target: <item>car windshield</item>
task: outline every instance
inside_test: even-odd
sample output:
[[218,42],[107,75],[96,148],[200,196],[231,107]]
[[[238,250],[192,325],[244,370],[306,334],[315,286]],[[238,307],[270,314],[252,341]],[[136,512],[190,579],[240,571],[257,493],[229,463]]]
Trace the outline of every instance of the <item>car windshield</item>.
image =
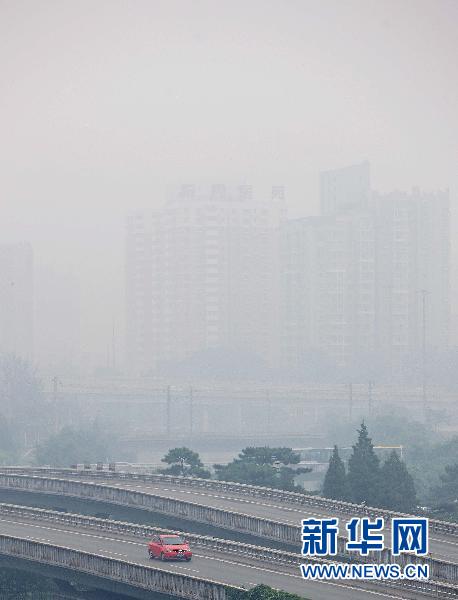
[[170,545],[177,545],[184,544],[184,540],[181,537],[177,536],[163,536],[162,539],[163,544]]

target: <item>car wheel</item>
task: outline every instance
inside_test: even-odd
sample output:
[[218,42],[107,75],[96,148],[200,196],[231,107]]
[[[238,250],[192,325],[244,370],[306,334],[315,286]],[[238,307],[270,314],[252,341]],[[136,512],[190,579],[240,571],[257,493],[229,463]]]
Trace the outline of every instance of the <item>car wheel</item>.
[[154,559],[155,557],[154,558],[154,554],[150,549],[149,551],[149,557],[150,559]]
[[166,560],[164,555],[161,551],[160,558],[161,559],[159,560],[164,561]]
[[185,561],[186,560],[188,562],[190,562],[192,557],[186,557]]

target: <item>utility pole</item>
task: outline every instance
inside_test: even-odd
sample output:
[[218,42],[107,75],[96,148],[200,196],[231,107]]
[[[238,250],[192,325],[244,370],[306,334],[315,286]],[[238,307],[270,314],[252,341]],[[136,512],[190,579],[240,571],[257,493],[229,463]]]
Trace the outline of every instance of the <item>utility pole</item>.
[[427,405],[426,382],[426,297],[429,292],[425,289],[418,290],[420,291],[422,298],[422,401],[423,413],[425,421],[427,417]]
[[350,423],[352,421],[353,401],[353,387],[352,383],[349,383],[349,419]]
[[112,368],[114,372],[116,369],[116,354],[115,333],[115,321],[113,317],[112,328]]
[[57,402],[58,384],[61,383],[57,376],[54,376],[52,380],[53,386],[53,400],[52,404],[53,408],[52,410],[53,414],[54,428],[54,432],[57,433],[58,431],[58,417]]
[[167,388],[166,409],[166,427],[167,437],[171,436],[170,435],[170,422],[171,402],[171,395],[170,384]]
[[272,404],[269,390],[266,391],[267,409],[267,432],[269,433],[271,432],[272,414]]
[[372,410],[372,392],[373,382],[370,380],[368,383],[368,410],[369,416],[371,416]]
[[56,405],[57,401],[57,390],[58,380],[57,376],[54,376],[52,380],[53,386],[53,404]]
[[193,433],[193,388],[194,387],[190,386],[189,398],[190,418],[190,425],[189,423],[190,431],[190,439],[192,439]]

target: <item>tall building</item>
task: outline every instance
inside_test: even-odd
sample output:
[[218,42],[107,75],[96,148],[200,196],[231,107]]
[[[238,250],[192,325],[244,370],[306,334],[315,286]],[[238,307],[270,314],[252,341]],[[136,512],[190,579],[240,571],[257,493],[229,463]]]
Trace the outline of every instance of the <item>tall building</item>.
[[374,365],[378,361],[390,366],[393,371],[399,370],[407,358],[427,349],[446,348],[449,323],[449,201],[447,193],[424,194],[415,189],[411,194],[397,192],[383,196],[370,191],[369,164],[363,164],[324,173],[321,178],[321,199],[322,215],[318,217],[287,221],[282,228],[282,267],[284,287],[282,347],[284,364],[300,369],[313,352],[320,353],[337,366],[358,368],[365,363]]
[[365,211],[331,216],[314,217],[289,221],[283,228],[282,242],[283,270],[285,292],[284,315],[284,337],[283,341],[285,365],[299,369],[317,353],[339,367],[345,367],[374,352],[375,312],[375,258],[374,223],[371,213]]
[[279,226],[284,217],[284,193],[281,187],[272,188],[272,197],[266,201],[254,200],[251,186],[230,187],[216,185],[209,188],[182,186],[178,192],[172,194],[164,208],[150,215],[139,214],[129,216],[127,224],[126,297],[127,313],[127,353],[131,368],[138,371],[157,370],[164,363],[183,361],[209,349],[221,349],[258,356],[271,365],[278,356],[279,320],[279,259],[278,246]]
[[322,172],[320,178],[320,196],[321,214],[324,216],[331,216],[353,210],[366,209],[369,207],[371,194],[370,181],[370,165],[366,160],[365,162],[348,167]]
[[14,354],[20,357],[31,360],[33,356],[33,254],[30,244],[0,244],[0,353]]
[[424,193],[415,188],[411,193],[394,192],[386,195],[373,194],[377,220],[377,344],[385,354],[389,355],[393,364],[400,364],[409,353],[422,351],[424,346],[426,350],[444,349],[448,344],[448,335],[450,323],[449,289],[450,233],[450,209],[448,192]]

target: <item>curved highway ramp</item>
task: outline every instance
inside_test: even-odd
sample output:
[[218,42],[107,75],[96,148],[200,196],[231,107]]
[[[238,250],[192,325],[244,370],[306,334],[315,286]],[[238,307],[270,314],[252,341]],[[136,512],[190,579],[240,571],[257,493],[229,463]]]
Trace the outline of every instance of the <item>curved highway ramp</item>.
[[410,587],[365,585],[365,589],[345,583],[303,581],[299,571],[300,555],[192,534],[186,534],[194,550],[193,561],[189,563],[151,561],[147,555],[146,543],[153,532],[159,532],[157,528],[33,508],[0,504],[0,554],[6,556],[88,574],[128,585],[133,589],[155,591],[177,597],[195,600],[227,600],[227,586],[246,589],[262,583],[298,594],[311,600],[358,600],[400,598],[411,600],[424,597],[458,598],[458,588],[446,584],[411,582]]
[[[232,483],[157,475],[113,474],[98,472],[78,472],[69,470],[0,468],[0,488],[16,490],[23,492],[53,494],[61,496],[68,496],[127,506],[132,508],[150,511],[245,534],[297,547],[300,542],[299,527],[302,518],[312,517],[383,516],[388,524],[391,516],[400,516],[387,511],[300,494]],[[436,560],[458,564],[458,524],[430,520],[430,556]],[[344,541],[345,519],[341,519],[341,547]]]

